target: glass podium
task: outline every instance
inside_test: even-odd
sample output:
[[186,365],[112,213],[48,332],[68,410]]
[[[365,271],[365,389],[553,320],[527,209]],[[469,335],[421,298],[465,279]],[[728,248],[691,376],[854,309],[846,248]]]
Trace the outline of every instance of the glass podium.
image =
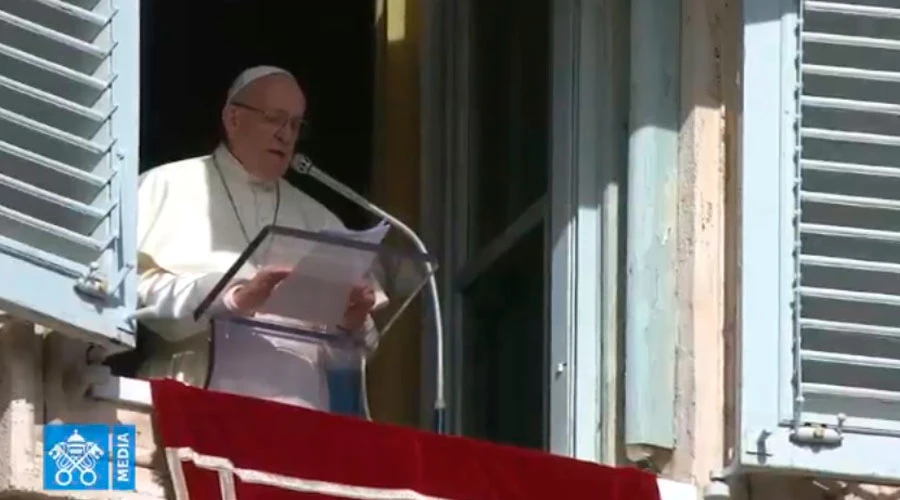
[[[431,256],[417,251],[390,247],[370,231],[313,232],[279,226],[268,226],[259,233],[194,312],[195,320],[207,320],[211,323],[209,371],[205,387],[212,390],[260,398],[329,412],[361,417],[365,415],[363,362],[424,287],[437,264]],[[253,315],[234,315],[222,306],[224,295],[231,286],[247,281],[261,268],[290,271]],[[349,326],[345,314],[357,292],[354,288],[366,288],[370,301],[374,294],[375,307],[369,315]]]

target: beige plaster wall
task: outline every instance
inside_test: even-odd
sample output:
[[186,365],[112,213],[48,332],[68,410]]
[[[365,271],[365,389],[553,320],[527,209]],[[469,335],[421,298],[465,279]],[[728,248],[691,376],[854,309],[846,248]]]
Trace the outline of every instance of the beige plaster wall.
[[703,483],[709,472],[722,468],[724,441],[724,327],[726,323],[725,254],[725,119],[723,63],[724,37],[721,27],[732,0],[682,0],[681,93],[682,110],[679,155],[679,194],[678,249],[680,258],[678,273],[679,304],[683,312],[680,317],[676,380],[676,448],[668,473],[673,479]]

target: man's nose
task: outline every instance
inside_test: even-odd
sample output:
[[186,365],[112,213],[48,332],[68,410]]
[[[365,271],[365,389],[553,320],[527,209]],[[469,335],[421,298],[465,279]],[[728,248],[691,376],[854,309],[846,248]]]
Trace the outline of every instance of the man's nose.
[[289,124],[285,123],[278,127],[275,134],[276,139],[283,144],[289,144],[291,140],[292,135],[289,129]]

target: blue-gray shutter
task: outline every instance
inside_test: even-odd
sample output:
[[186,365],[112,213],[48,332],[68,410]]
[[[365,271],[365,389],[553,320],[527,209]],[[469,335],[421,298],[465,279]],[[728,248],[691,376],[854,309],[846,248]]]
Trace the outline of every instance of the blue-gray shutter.
[[742,305],[740,373],[740,464],[751,467],[809,472],[874,482],[900,480],[900,7],[895,0],[846,0],[840,1],[756,0],[744,3],[744,28],[742,194]]
[[136,307],[136,203],[139,126],[139,1],[131,0],[0,0],[0,309],[74,335],[121,348],[134,346],[133,328],[127,317]]

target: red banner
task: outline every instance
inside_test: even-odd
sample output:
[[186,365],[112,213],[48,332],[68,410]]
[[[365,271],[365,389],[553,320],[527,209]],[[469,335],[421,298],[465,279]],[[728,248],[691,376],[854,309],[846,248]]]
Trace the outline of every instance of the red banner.
[[166,455],[178,499],[206,500],[223,499],[258,500],[340,499],[481,500],[564,500],[589,499],[620,500],[660,500],[656,477],[631,468],[613,468],[539,452],[457,437],[445,436],[324,413],[262,400],[198,389],[168,379],[151,382],[157,431]]

